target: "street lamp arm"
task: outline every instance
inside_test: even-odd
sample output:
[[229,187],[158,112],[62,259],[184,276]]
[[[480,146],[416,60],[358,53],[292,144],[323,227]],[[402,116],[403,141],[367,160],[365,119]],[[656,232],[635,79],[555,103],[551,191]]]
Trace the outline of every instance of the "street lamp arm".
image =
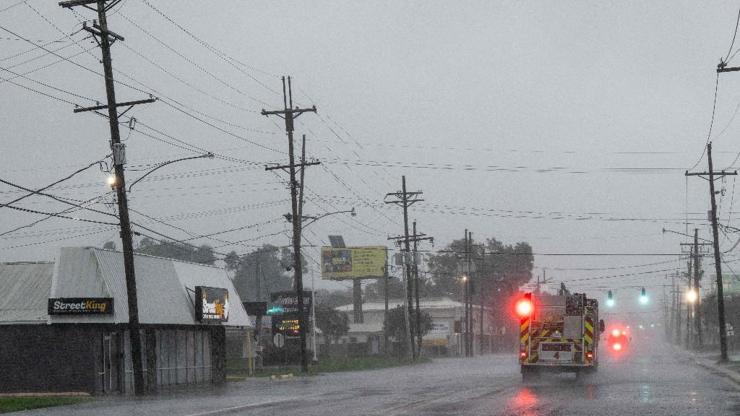
[[[662,230],[663,233],[671,233],[675,234],[692,238],[695,236],[691,235],[676,231],[664,228]],[[701,238],[697,238],[700,240],[707,242],[712,243],[712,241],[707,239]],[[733,227],[728,227],[731,228]]]
[[137,179],[129,185],[128,192],[131,192],[132,187],[139,182],[154,172],[163,167],[177,162],[188,160],[204,158],[213,158],[214,154],[210,152],[202,155],[182,158],[164,162],[146,173],[142,176]]
[[[317,216],[301,216],[302,222],[308,219],[311,221],[302,224],[302,229],[313,223],[325,217],[332,215],[344,213],[350,213],[352,217],[357,215],[354,207],[350,210],[345,210],[325,213]],[[285,214],[285,218],[289,221],[292,221],[292,214]]]

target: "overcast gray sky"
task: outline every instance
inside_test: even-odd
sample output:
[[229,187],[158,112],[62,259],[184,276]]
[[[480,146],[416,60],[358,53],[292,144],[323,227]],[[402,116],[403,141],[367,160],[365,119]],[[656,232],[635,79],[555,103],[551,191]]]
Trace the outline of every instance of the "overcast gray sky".
[[[356,207],[358,217],[334,215],[309,226],[306,244],[325,245],[329,234],[342,234],[349,245],[384,245],[388,236],[403,233],[401,209],[381,203],[386,192],[398,191],[403,174],[410,190],[423,190],[425,201],[414,206],[410,218],[441,247],[472,229],[476,238],[494,237],[507,243],[528,241],[537,253],[678,253],[683,236],[661,233],[663,227],[679,231],[696,227],[709,239],[707,183],[697,178],[686,180],[684,170],[707,170],[706,156],[698,162],[709,131],[715,94],[716,66],[731,46],[739,4],[731,1],[597,2],[440,1],[332,2],[156,1],[124,0],[109,16],[110,29],[126,38],[112,47],[119,102],[157,96],[160,102],[136,107],[127,113],[138,121],[121,127],[128,149],[129,183],[153,164],[213,150],[223,158],[191,160],[165,167],[135,186],[131,194],[132,220],[180,240],[237,227],[255,226],[216,236],[223,242],[201,237],[190,241],[244,253],[261,244],[288,245],[288,225],[280,216],[291,209],[284,175],[264,171],[265,163],[287,162],[287,142],[281,120],[262,117],[258,111],[282,106],[280,75],[292,75],[296,105],[317,105],[318,113],[299,117],[295,136],[307,135],[308,153],[323,163],[307,170],[307,215]],[[63,10],[52,0],[0,0],[0,71],[1,179],[33,188],[42,187],[108,154],[108,120],[91,113],[73,114],[74,104],[88,106],[105,97],[98,49],[81,29],[81,21],[95,18],[91,10]],[[562,280],[632,274],[627,276],[574,282],[571,287],[593,291],[612,288],[631,296],[643,284],[658,292],[668,270],[683,267],[676,257],[535,256],[537,272]],[[57,218],[0,237],[0,261],[51,259],[60,245],[99,245],[118,236],[116,227]],[[712,134],[716,167],[725,168],[736,162],[740,75],[720,75]],[[95,167],[49,190],[56,195],[83,201],[105,194],[105,173]],[[722,221],[736,226],[735,179],[718,182],[726,191],[719,201]],[[38,214],[1,209],[0,233],[42,218]],[[16,204],[29,209],[58,212],[68,207],[49,199],[33,197]],[[96,213],[74,212],[68,215],[107,222],[113,219]],[[110,195],[89,206],[113,213]],[[23,194],[1,184],[3,203]],[[723,237],[723,250],[733,247],[735,236]],[[319,248],[309,248],[306,253],[317,259]],[[736,254],[725,255],[731,268]]]

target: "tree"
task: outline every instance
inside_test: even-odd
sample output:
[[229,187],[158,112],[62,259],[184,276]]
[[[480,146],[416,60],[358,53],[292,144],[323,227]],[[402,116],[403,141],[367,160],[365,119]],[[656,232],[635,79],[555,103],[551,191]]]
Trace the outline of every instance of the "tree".
[[331,344],[332,339],[336,342],[340,337],[346,335],[349,330],[349,319],[347,314],[325,305],[315,305],[316,322],[316,326],[320,329],[327,341],[327,344]]
[[291,281],[292,274],[286,268],[284,261],[285,254],[276,246],[266,244],[261,247],[240,257],[235,254],[227,256],[227,268],[231,268],[236,271],[234,279],[234,285],[242,300],[247,301],[268,301],[270,293],[274,292],[291,290],[292,286]]
[[[405,354],[408,343],[406,336],[405,309],[402,305],[389,310],[387,319],[384,323],[384,331],[390,337],[399,342],[402,350],[402,354]],[[429,313],[421,311],[420,320],[420,327],[422,336],[426,335],[432,328],[432,319]],[[409,316],[410,325],[413,333],[416,333],[416,313],[414,310]]]
[[166,241],[158,242],[145,236],[140,242],[138,246],[135,250],[138,253],[146,254],[154,256],[204,264],[213,265],[216,259],[211,246],[203,245],[197,247],[180,243]]
[[343,305],[350,304],[353,302],[353,296],[352,289],[350,288],[346,290],[338,290],[330,291],[326,289],[317,289],[315,295],[315,300],[318,305],[333,308]]
[[[364,289],[364,298],[368,301],[380,301],[384,299],[385,287],[385,283],[383,279],[377,279],[379,280],[367,284]],[[405,284],[398,278],[392,277],[388,279],[388,291],[390,299],[403,299],[405,296]]]
[[[486,305],[492,326],[496,329],[512,325],[507,310],[508,300],[518,291],[519,287],[525,284],[531,279],[534,259],[531,246],[526,241],[508,245],[491,237],[483,243],[473,243],[470,255],[476,271],[472,275],[471,287],[474,302]],[[432,278],[431,290],[438,296],[446,296],[462,300],[462,284],[459,278],[459,267],[465,259],[465,243],[463,239],[453,241],[439,254],[430,256],[428,264]],[[506,334],[512,334],[516,331],[510,330]],[[481,331],[475,327],[475,332]]]
[[240,262],[240,258],[239,257],[235,251],[231,251],[225,256],[224,260],[226,267],[227,270],[232,271],[236,271],[238,267]]

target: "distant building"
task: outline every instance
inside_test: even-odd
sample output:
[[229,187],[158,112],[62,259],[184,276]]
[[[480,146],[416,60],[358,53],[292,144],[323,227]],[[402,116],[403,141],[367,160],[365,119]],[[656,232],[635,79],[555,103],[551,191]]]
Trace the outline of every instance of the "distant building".
[[[429,313],[432,319],[432,329],[422,338],[422,347],[424,355],[464,355],[462,327],[464,329],[464,304],[446,297],[440,298],[420,298],[420,311]],[[370,355],[382,352],[383,344],[383,329],[385,302],[364,302],[362,306],[364,323],[349,323],[349,333],[339,342],[351,344],[366,344],[359,349]],[[473,305],[473,318],[474,350],[476,354],[480,353],[481,337],[483,340],[484,352],[491,352],[493,339],[490,333],[495,332],[491,327],[489,313],[483,313],[483,334],[480,333],[480,309],[477,305]],[[352,318],[353,304],[336,307],[339,311],[348,313]],[[389,309],[403,305],[403,300],[392,298],[389,302]],[[359,347],[350,347],[349,350],[357,350]]]
[[[128,393],[132,391],[132,374],[131,351],[127,329],[128,307],[122,253],[94,248],[61,248],[55,263],[0,263],[0,331],[3,335],[0,347],[0,392],[51,392]],[[150,389],[178,384],[219,383],[225,380],[226,344],[227,332],[237,332],[236,340],[248,340],[247,331],[251,324],[240,299],[225,271],[219,268],[136,254],[135,266],[146,382]],[[198,308],[207,319],[199,320],[196,315]]]

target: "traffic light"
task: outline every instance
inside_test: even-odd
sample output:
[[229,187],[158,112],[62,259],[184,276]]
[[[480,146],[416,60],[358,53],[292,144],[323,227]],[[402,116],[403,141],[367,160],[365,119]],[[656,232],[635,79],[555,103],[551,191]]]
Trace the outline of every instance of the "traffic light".
[[612,291],[610,290],[609,289],[607,296],[606,304],[608,308],[614,307],[615,303],[615,302]]
[[641,294],[639,300],[640,304],[645,305],[648,303],[649,299],[646,293],[646,291],[644,287],[642,288],[641,289]]
[[276,305],[275,306],[271,306],[266,312],[267,315],[279,315],[284,313],[284,309],[282,306]]

